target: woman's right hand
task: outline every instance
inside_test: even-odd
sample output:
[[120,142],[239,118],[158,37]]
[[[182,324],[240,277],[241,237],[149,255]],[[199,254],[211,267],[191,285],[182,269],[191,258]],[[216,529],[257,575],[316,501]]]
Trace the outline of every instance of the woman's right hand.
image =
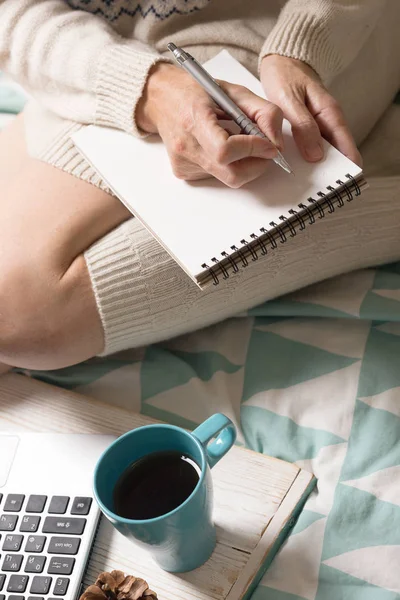
[[255,136],[241,135],[231,135],[221,126],[222,112],[198,83],[189,75],[179,67],[166,63],[158,63],[149,75],[143,95],[138,104],[135,117],[139,128],[146,132],[159,134],[165,144],[175,176],[184,180],[196,180],[213,176],[230,187],[237,188],[260,176],[266,168],[268,161],[276,156],[277,152],[274,144],[283,151],[282,121],[283,117],[282,111],[275,105],[254,94],[244,87],[219,81],[219,83],[247,116],[253,120],[271,141]]

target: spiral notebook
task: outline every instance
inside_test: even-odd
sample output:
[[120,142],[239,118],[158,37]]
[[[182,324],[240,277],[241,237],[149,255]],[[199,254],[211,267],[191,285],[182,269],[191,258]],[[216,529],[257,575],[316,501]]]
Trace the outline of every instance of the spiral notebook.
[[[271,160],[264,175],[242,188],[232,189],[214,179],[191,182],[185,182],[174,177],[165,148],[157,135],[143,140],[114,129],[90,126],[73,135],[74,143],[115,194],[141,222],[186,272],[201,287],[221,284],[244,268],[251,269],[255,260],[267,261],[271,253],[284,252],[285,242],[289,243],[307,227],[313,225],[317,228],[319,219],[346,208],[347,203],[357,199],[367,185],[360,168],[324,140],[324,159],[317,164],[305,163],[294,142],[289,123],[284,121],[285,148],[283,153],[296,175],[288,175]],[[260,82],[225,50],[204,65],[215,78],[242,84],[257,94],[265,97]]]

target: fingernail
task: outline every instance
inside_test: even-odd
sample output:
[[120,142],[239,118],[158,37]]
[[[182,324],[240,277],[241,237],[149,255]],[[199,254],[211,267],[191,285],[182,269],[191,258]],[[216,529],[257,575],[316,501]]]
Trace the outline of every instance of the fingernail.
[[308,160],[313,161],[318,161],[322,159],[324,154],[322,144],[314,144],[316,145],[306,147],[305,150],[306,155]]

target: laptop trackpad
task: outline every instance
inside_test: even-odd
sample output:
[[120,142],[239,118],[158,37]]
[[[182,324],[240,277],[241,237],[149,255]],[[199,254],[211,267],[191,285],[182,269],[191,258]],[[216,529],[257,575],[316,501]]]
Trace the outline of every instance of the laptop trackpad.
[[19,441],[19,437],[15,435],[0,435],[0,488],[4,486],[7,482],[8,477],[11,469],[17,449]]

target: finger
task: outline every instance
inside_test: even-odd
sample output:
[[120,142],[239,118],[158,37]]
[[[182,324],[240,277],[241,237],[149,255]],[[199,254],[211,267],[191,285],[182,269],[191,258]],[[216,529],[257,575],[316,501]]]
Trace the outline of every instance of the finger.
[[361,167],[362,165],[362,158],[347,124],[343,113],[338,104],[334,100],[322,109],[315,115],[315,119],[323,136],[335,147],[352,161]]
[[303,102],[294,97],[288,99],[284,107],[284,115],[291,124],[294,138],[303,157],[310,162],[317,162],[323,158],[323,144],[320,130],[315,120]]
[[279,150],[283,150],[284,144],[282,130],[283,114],[280,108],[274,104],[258,96],[243,86],[234,85],[223,82],[221,85],[228,95],[251,120],[257,123],[258,126],[271,142],[279,148]]
[[261,176],[265,171],[269,163],[263,159],[257,158],[248,159],[248,158],[236,162],[223,168],[215,169],[214,176],[229,187],[234,188],[239,188]]
[[262,138],[257,136],[239,135],[233,135],[228,138],[223,147],[220,148],[219,155],[219,163],[221,164],[228,165],[237,161],[249,158],[260,158],[266,160],[274,159],[277,156],[278,150],[276,146],[266,138]]
[[221,126],[215,117],[205,119],[194,128],[193,133],[206,155],[212,161],[217,165],[227,165],[239,160],[246,158],[257,158],[270,159],[276,156],[277,150],[273,144],[267,139],[256,136],[238,135],[229,135]]
[[177,146],[181,147],[181,144],[172,145],[172,149],[168,149],[169,157],[174,175],[179,179],[187,181],[192,181],[204,179],[213,176],[231,188],[238,188],[258,177],[264,172],[268,164],[266,160],[261,158],[246,158],[225,166],[215,161],[210,161],[210,156],[205,153],[202,148],[194,144],[188,137],[185,147],[186,157],[176,152]]

